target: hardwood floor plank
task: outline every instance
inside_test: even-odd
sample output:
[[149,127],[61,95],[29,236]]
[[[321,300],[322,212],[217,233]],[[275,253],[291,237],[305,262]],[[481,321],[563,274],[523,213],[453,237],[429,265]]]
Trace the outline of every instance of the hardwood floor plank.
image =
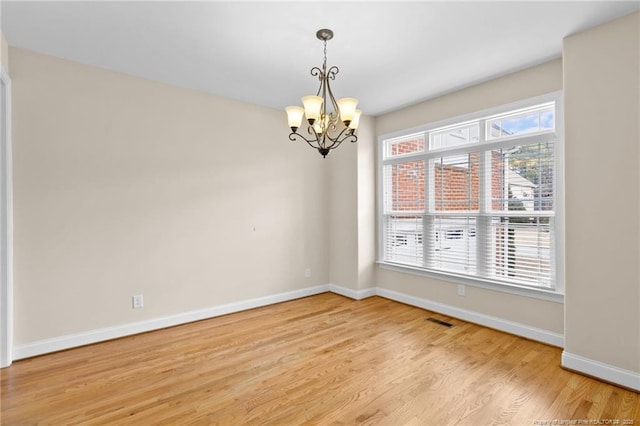
[[[55,424],[108,425],[212,425],[287,425],[291,424],[362,425],[534,424],[535,420],[625,420],[640,425],[640,394],[560,369],[560,349],[549,346],[378,297],[355,301],[328,292],[320,295],[20,361],[1,371],[0,419],[3,425]],[[448,327],[426,320],[430,317],[453,324]]]

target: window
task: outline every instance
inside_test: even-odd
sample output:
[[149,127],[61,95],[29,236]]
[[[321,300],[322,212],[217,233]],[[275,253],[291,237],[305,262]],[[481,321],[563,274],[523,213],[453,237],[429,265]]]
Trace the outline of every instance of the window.
[[380,263],[387,264],[486,283],[546,290],[552,292],[560,290],[557,275],[559,245],[558,216],[558,186],[560,141],[558,120],[560,113],[556,97],[547,96],[533,101],[522,102],[520,108],[505,107],[438,125],[426,126],[422,131],[380,138],[379,183]]

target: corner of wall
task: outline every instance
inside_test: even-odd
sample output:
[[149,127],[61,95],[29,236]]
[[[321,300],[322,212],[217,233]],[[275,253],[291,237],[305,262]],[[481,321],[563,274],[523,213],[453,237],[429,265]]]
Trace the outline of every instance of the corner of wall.
[[358,262],[358,290],[374,287],[376,279],[376,208],[376,151],[375,118],[367,117],[362,122],[362,127],[360,131],[362,138],[358,146],[357,171],[357,192]]

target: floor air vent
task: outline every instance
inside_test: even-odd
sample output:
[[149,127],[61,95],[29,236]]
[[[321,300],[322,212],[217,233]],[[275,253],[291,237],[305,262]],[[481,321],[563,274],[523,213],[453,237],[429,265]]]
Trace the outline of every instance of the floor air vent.
[[434,318],[430,317],[426,320],[443,326],[449,327],[452,327],[453,325],[453,324]]

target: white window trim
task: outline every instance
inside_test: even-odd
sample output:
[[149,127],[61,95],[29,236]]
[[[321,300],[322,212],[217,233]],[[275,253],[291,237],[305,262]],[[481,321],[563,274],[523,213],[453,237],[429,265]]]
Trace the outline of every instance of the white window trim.
[[[564,235],[564,109],[562,91],[554,92],[435,122],[378,136],[377,145],[377,209],[376,213],[377,225],[377,263],[379,267],[390,270],[502,292],[559,303],[564,303],[564,258],[565,252]],[[438,128],[485,118],[507,112],[551,101],[555,102],[556,106],[555,139],[555,205],[555,260],[556,273],[554,290],[503,282],[477,277],[472,277],[407,265],[384,261],[383,232],[383,205],[384,201],[380,195],[383,186],[382,165],[403,162],[416,154],[403,155],[384,160],[384,141],[422,133]],[[523,140],[531,138],[532,141],[545,136],[543,132],[512,138],[507,138],[486,142],[482,145],[483,149],[489,146],[513,145],[513,139]],[[470,146],[461,146],[460,151],[470,151]],[[438,151],[434,150],[432,155],[437,156]],[[446,152],[454,154],[454,149]]]

